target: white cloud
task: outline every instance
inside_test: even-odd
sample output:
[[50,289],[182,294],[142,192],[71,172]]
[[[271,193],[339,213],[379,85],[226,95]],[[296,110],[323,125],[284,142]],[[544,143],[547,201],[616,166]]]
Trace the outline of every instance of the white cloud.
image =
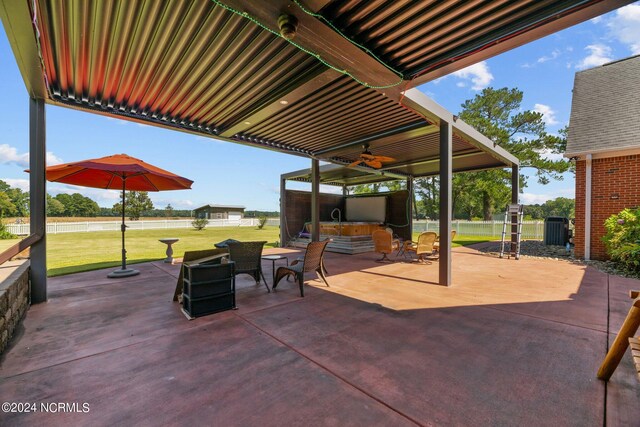
[[15,188],[17,188],[24,191],[29,191],[30,187],[30,183],[28,179],[20,179],[6,178],[2,178],[1,180],[7,183],[10,187]]
[[603,16],[598,16],[596,17],[591,19],[590,22],[594,24],[597,24],[601,22],[603,18],[601,17]]
[[25,153],[19,154],[16,148],[7,144],[0,144],[0,163],[5,164],[16,164],[22,167],[29,167],[29,154]]
[[534,107],[533,111],[543,114],[542,120],[548,125],[554,125],[559,123],[556,117],[556,113],[550,106],[536,103]]
[[47,166],[51,166],[63,163],[62,159],[58,157],[54,154],[51,152],[46,152],[46,162]]
[[95,201],[101,206],[105,206],[110,207],[121,199],[121,192],[116,190],[107,190],[96,188],[84,187],[67,184],[53,183],[47,185],[47,192],[53,196],[63,193],[64,194],[69,194],[78,193]]
[[574,198],[575,192],[574,187],[568,187],[566,188],[554,189],[552,193],[532,193],[526,192],[522,193],[519,197],[522,204],[540,204],[544,203],[549,200],[553,200],[559,197],[563,197]]
[[520,194],[520,202],[523,204],[541,204],[549,200],[553,200],[557,197],[556,195],[546,194],[539,194],[529,193],[525,192],[525,193]]
[[[185,210],[190,210],[194,208],[195,204],[192,200],[186,199],[159,198],[157,198],[157,195],[150,194],[150,198],[151,198],[156,209],[163,209],[170,204],[174,209]],[[203,206],[206,203],[202,203],[197,206]]]
[[[0,164],[14,164],[25,168],[29,168],[29,153],[19,153],[16,147],[11,146],[7,144],[0,144]],[[54,165],[62,163],[62,159],[61,159],[51,152],[46,152],[46,162],[48,166]]]
[[541,57],[537,59],[537,63],[542,63],[556,59],[561,53],[559,49],[554,49],[551,53],[550,55],[546,55]]
[[554,153],[549,150],[541,150],[540,153],[542,157],[549,160],[556,161],[560,160],[564,158],[563,154],[559,153]]
[[[110,207],[121,199],[121,191],[115,190],[108,190],[57,183],[47,183],[47,192],[53,196],[60,194],[69,194],[78,193],[95,201],[101,206]],[[164,208],[167,204],[171,204],[175,209],[192,209],[194,206],[194,202],[187,199],[181,199],[157,198],[159,194],[149,193],[157,210]],[[1,178],[1,180],[7,183],[13,188],[18,188],[24,191],[29,191],[29,179]]]
[[635,4],[627,5],[617,10],[612,18],[608,20],[607,25],[611,34],[622,43],[628,46],[633,55],[640,54],[640,4]]
[[486,88],[494,78],[490,71],[486,62],[486,60],[457,71],[451,74],[461,79],[470,81],[472,84],[472,89],[477,91]]
[[589,51],[589,55],[581,60],[576,66],[577,69],[586,69],[605,64],[613,60],[612,56],[612,49],[608,46],[600,43],[587,46],[585,50]]

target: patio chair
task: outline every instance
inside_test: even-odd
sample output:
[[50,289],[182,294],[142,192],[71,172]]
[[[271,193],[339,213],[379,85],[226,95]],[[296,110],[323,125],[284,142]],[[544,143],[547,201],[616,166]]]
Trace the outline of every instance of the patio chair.
[[319,242],[310,242],[307,247],[306,253],[302,262],[294,261],[290,266],[284,267],[279,267],[276,272],[273,288],[275,290],[280,280],[285,277],[294,276],[298,282],[300,290],[301,297],[304,297],[304,273],[314,271],[323,280],[327,287],[329,287],[325,274],[323,258],[326,247],[330,240],[329,239]]
[[270,289],[264,277],[261,266],[261,259],[263,247],[266,241],[254,241],[252,242],[246,242],[228,243],[229,259],[235,262],[235,275],[242,274],[248,274],[253,277],[257,285],[260,283],[260,279],[261,277],[269,293]]
[[[438,252],[439,250],[439,235],[436,239],[436,240],[434,243],[434,252]],[[451,233],[451,240],[453,241],[457,233],[455,230],[452,230]]]
[[432,256],[434,252],[434,245],[437,235],[435,232],[424,232],[419,235],[417,242],[409,241],[404,242],[404,253],[415,252],[417,257],[420,262],[424,261],[424,255]]
[[392,232],[388,229],[380,230],[376,230],[372,233],[372,237],[374,244],[375,248],[375,252],[382,254],[382,258],[375,261],[378,262],[394,262],[387,257],[387,255],[392,253],[396,250],[399,250],[400,246],[399,240],[393,238]]
[[[189,262],[210,262],[224,256],[228,255],[228,250],[226,249],[212,249],[193,251],[185,251],[183,258],[183,264]],[[183,280],[184,272],[182,267],[181,267],[173,298],[173,301],[177,301],[181,303],[183,288]]]

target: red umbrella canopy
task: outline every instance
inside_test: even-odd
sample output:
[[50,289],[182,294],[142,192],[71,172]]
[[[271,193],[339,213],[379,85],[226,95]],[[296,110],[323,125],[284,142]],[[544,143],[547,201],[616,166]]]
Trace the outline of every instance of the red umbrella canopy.
[[119,154],[100,158],[51,166],[46,169],[46,177],[47,181],[66,183],[80,186],[123,190],[123,178],[126,183],[126,189],[136,191],[160,191],[190,189],[193,181],[149,164],[139,159],[123,154]]

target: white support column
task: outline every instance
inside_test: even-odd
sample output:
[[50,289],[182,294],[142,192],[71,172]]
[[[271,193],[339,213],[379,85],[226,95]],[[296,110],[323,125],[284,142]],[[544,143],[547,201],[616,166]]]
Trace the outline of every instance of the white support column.
[[590,260],[591,236],[592,189],[592,154],[586,154],[585,185],[585,207],[584,230],[584,260]]
[[444,120],[440,120],[440,166],[439,177],[440,185],[439,220],[439,284],[446,286],[451,286],[451,247],[452,243],[451,234],[452,228],[451,224],[452,216],[452,125]]
[[319,160],[315,159],[312,159],[312,185],[311,216],[312,230],[311,237],[312,241],[320,241],[320,234],[319,213],[320,215],[319,188],[320,177],[319,168]]
[[32,304],[47,302],[46,229],[46,177],[45,173],[46,163],[46,129],[44,100],[30,98],[30,138],[29,153],[30,183],[30,233],[40,235],[41,239],[30,247],[30,271],[31,287],[30,292]]

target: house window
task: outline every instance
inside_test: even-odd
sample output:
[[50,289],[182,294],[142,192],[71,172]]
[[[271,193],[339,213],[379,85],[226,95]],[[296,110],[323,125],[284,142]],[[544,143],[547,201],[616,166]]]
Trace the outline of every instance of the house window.
[[223,214],[221,213],[215,213],[215,219],[223,219]]

